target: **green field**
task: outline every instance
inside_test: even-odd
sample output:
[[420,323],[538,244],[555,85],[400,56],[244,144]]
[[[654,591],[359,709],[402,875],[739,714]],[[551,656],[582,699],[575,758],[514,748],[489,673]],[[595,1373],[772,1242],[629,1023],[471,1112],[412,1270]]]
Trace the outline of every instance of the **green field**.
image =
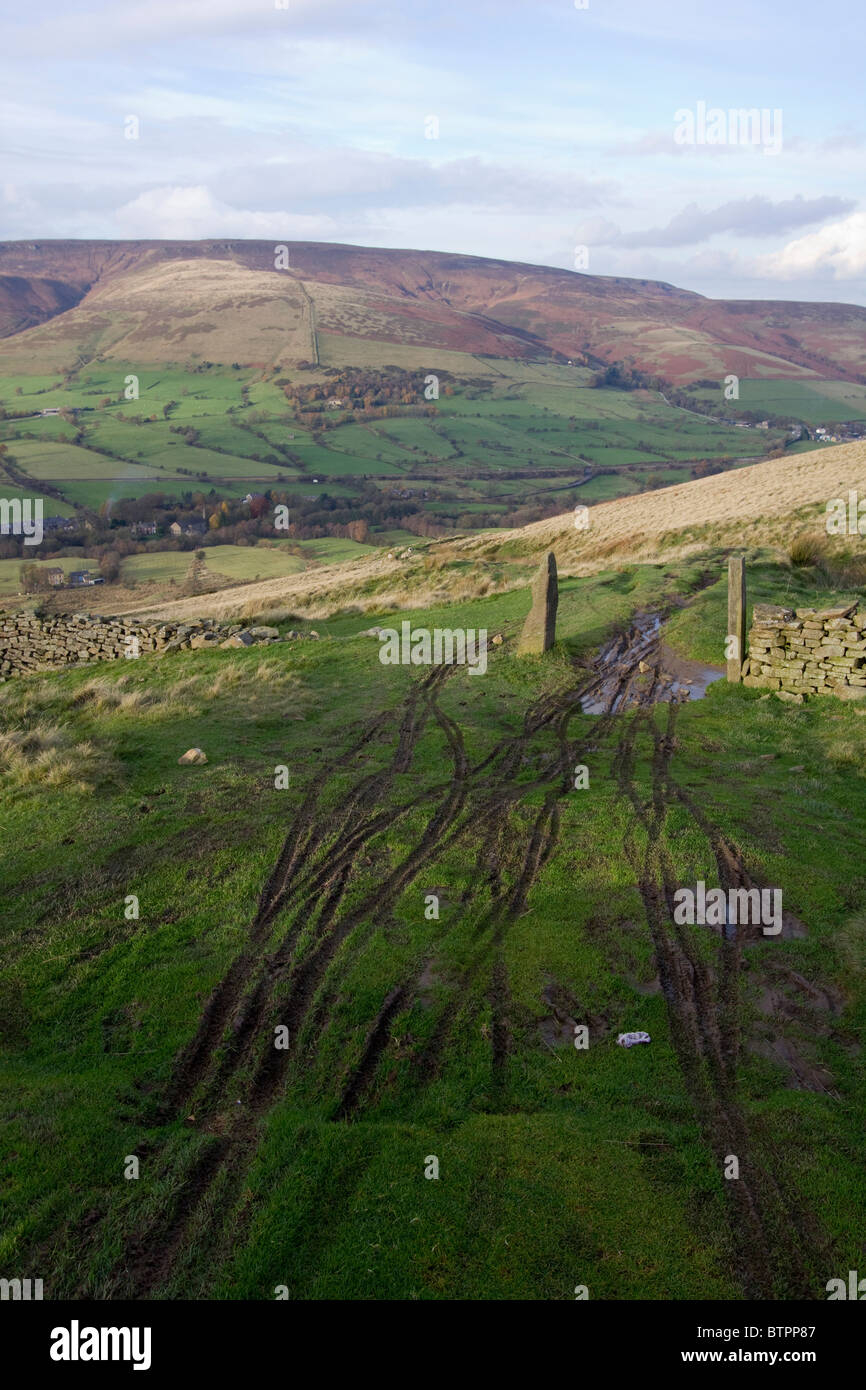
[[[861,1157],[864,1058],[856,1039],[866,1019],[862,901],[866,722],[853,707],[822,699],[796,710],[724,682],[676,713],[663,706],[600,722],[574,708],[559,734],[539,714],[573,686],[587,653],[634,610],[691,595],[667,634],[683,654],[719,660],[725,593],[717,556],[665,569],[644,566],[561,583],[558,648],[543,662],[512,655],[528,599],[524,590],[425,612],[378,616],[506,634],[484,677],[458,670],[419,701],[423,670],[381,666],[368,614],[316,623],[322,640],[258,651],[201,653],[10,683],[0,689],[0,734],[8,747],[1,815],[5,886],[0,975],[0,1072],[10,1103],[0,1139],[6,1164],[2,1245],[3,1267],[44,1277],[47,1296],[272,1299],[279,1284],[295,1299],[572,1299],[578,1283],[595,1299],[823,1298],[826,1279],[857,1264],[866,1206]],[[746,946],[737,965],[738,996],[705,1016],[737,1031],[737,1067],[725,1086],[691,1052],[690,1024],[658,987],[653,930],[638,884],[663,871],[675,882],[716,881],[716,836],[723,835],[759,882],[779,884],[804,933]],[[752,597],[819,604],[833,597],[809,579],[753,558]],[[296,827],[305,843],[274,916],[255,916],[263,885]],[[719,944],[697,927],[670,951],[687,952],[716,1000]],[[737,1152],[755,1215],[744,1214],[722,1173],[721,1155]],[[646,1029],[653,1044],[629,1051],[615,1046],[620,1029]],[[206,748],[206,768],[178,768],[177,755],[192,744]],[[576,791],[559,765],[588,765],[589,787]],[[227,1009],[213,1030],[199,1026],[209,998]],[[574,1048],[572,1019],[589,1027],[589,1049]],[[287,1019],[289,1049],[276,1054],[273,1028]],[[125,1155],[140,1156],[139,1181],[124,1181]],[[289,765],[289,790],[274,790],[274,765]],[[840,1012],[819,1010],[821,991],[841,1000]],[[130,893],[139,899],[139,919],[124,916]]]
[[716,393],[694,388],[690,393],[697,399],[723,405],[727,414],[735,419],[742,410],[769,412],[774,415],[790,415],[792,419],[801,420],[808,425],[823,425],[828,427],[837,422],[866,420],[866,385],[846,382],[814,380],[806,382],[782,380],[777,381],[741,378],[739,385],[739,397],[738,401],[724,402],[721,389]]
[[[729,462],[762,455],[776,437],[757,431],[743,431],[669,405],[652,391],[591,390],[588,372],[580,369],[448,354],[418,368],[418,404],[399,415],[341,424],[342,414],[324,417],[320,435],[293,418],[283,390],[257,372],[220,367],[156,370],[131,364],[93,365],[64,379],[19,376],[0,379],[0,398],[7,410],[75,408],[75,421],[56,416],[0,420],[0,437],[23,472],[58,484],[68,501],[96,509],[105,499],[136,496],[154,487],[180,497],[199,488],[229,497],[282,485],[310,500],[325,491],[351,502],[371,487],[385,493],[396,481],[432,487],[426,508],[441,524],[476,510],[502,514],[490,491],[501,480],[507,487],[500,495],[514,506],[535,504],[550,489],[583,483],[585,470],[605,470],[583,493],[589,502],[641,490],[652,473],[679,480],[698,461],[709,458]],[[424,401],[424,377],[432,367],[454,375],[435,403]],[[381,365],[378,346],[353,340],[357,366]],[[329,380],[320,370],[297,378],[300,386]],[[127,402],[123,384],[137,377],[139,398]],[[793,409],[800,386],[778,382],[773,389],[788,390]],[[177,431],[192,428],[198,435],[193,443]]]
[[[223,575],[239,582],[258,579],[264,580],[294,573],[303,569],[303,562],[298,557],[276,547],[223,545],[206,548],[207,569],[214,574]],[[163,583],[171,579],[180,582],[188,572],[191,558],[189,552],[156,551],[151,553],[128,556],[122,563],[122,577],[125,583],[130,580],[143,583]]]
[[[0,598],[7,598],[19,593],[19,574],[22,563],[30,563],[25,556],[25,560],[15,558],[9,559],[0,559]],[[98,573],[98,563],[89,557],[76,556],[72,557],[61,556],[39,563],[39,568],[59,567],[63,569],[65,574],[75,570],[89,570]],[[86,599],[82,603],[86,605]]]

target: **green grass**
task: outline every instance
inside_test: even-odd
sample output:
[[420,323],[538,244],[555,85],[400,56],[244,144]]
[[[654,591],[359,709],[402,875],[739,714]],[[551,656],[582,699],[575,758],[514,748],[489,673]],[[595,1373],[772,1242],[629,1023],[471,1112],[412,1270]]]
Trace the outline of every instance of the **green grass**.
[[[761,455],[771,441],[766,434],[742,431],[669,406],[656,393],[591,390],[588,371],[549,364],[531,364],[444,353],[428,358],[425,350],[343,339],[333,345],[340,354],[350,345],[359,355],[340,358],[364,366],[402,365],[417,373],[418,401],[423,404],[423,379],[430,371],[451,372],[457,379],[452,395],[441,393],[431,418],[416,413],[330,427],[314,442],[311,430],[292,421],[284,391],[252,370],[217,367],[199,370],[92,364],[66,382],[46,376],[0,378],[0,397],[10,409],[74,407],[86,436],[78,446],[62,442],[76,427],[58,417],[0,421],[0,437],[31,476],[55,479],[67,500],[97,508],[108,497],[138,496],[145,479],[174,494],[203,485],[229,497],[289,480],[307,498],[324,492],[355,499],[366,475],[387,488],[390,480],[436,482],[429,510],[446,525],[460,514],[459,502],[478,503],[487,495],[467,495],[467,489],[495,486],[499,474],[514,505],[537,503],[538,496],[573,471],[579,480],[586,465],[616,470],[616,479],[595,481],[586,496],[597,501],[638,490],[650,472],[686,478],[691,464],[706,457],[728,462]],[[175,430],[186,424],[198,430],[199,444],[192,448]],[[138,400],[123,399],[126,377],[138,377]],[[533,479],[535,470],[545,470],[551,479]],[[300,381],[326,380],[318,371]],[[471,383],[488,382],[487,391]]]
[[[222,545],[207,547],[205,551],[208,571],[239,581],[274,578],[298,572],[303,568],[303,562],[284,548],[259,545],[249,546]],[[140,582],[163,583],[172,578],[180,582],[189,570],[190,552],[157,551],[127,557],[122,564],[122,577]]]
[[[24,559],[0,559],[0,596],[9,597],[17,594],[19,590],[19,574],[22,563],[31,563]],[[78,570],[90,570],[98,573],[98,562],[91,558],[77,555],[53,557],[48,561],[38,561],[38,568],[43,569],[58,567],[63,569],[65,574]]]
[[156,478],[160,476],[156,468],[145,464],[123,463],[82,447],[52,442],[21,441],[15,443],[10,452],[23,469],[34,478],[47,481],[104,479],[109,482],[117,478],[129,478],[134,481]]
[[739,385],[739,400],[725,403],[722,398],[721,386],[718,393],[702,390],[692,391],[696,399],[725,405],[726,413],[735,418],[742,411],[766,411],[771,414],[785,416],[814,425],[830,425],[836,422],[866,420],[866,385],[847,382],[813,380],[805,381],[770,380],[741,378]]
[[[440,1067],[427,1075],[418,1061],[481,945],[496,874],[513,887],[544,796],[534,784],[558,749],[551,730],[529,736],[513,773],[514,800],[498,804],[500,835],[488,842],[471,814],[464,839],[442,842],[385,909],[377,906],[388,874],[417,846],[449,784],[453,755],[443,723],[428,718],[411,759],[368,808],[350,795],[389,765],[412,669],[381,666],[370,613],[315,624],[322,640],[244,652],[196,653],[9,683],[0,689],[0,731],[61,725],[65,741],[44,781],[25,763],[1,774],[19,780],[0,805],[5,888],[0,975],[0,1076],[9,1101],[0,1140],[4,1168],[3,1270],[38,1269],[49,1295],[122,1293],[129,1252],[180,1193],[183,1177],[243,1110],[250,1073],[232,1072],[210,1107],[196,1101],[160,1116],[174,1058],[193,1035],[207,998],[246,945],[260,891],[308,791],[321,795],[313,822],[360,832],[369,813],[388,813],[354,858],[344,909],[356,918],[324,979],[321,1032],[308,1020],[298,1063],[255,1126],[255,1144],[216,1180],[208,1204],[190,1223],[173,1276],[157,1296],[270,1299],[283,1283],[293,1299],[572,1299],[579,1283],[594,1299],[742,1298],[741,1255],[725,1209],[725,1186],[679,1066],[663,996],[652,990],[652,943],[626,846],[646,839],[618,779],[615,737],[601,738],[591,717],[575,714],[566,735],[586,744],[591,788],[560,795],[557,843],[501,939],[511,1042],[502,1067],[491,1067],[491,974],[485,959],[445,1032]],[[724,682],[680,713],[669,775],[699,802],[761,880],[778,884],[809,935],[747,949],[742,1026],[749,1037],[764,973],[779,964],[844,990],[846,1013],[827,1030],[791,1023],[798,1046],[833,1072],[833,1094],[793,1089],[786,1068],[743,1047],[736,1082],[755,1160],[780,1173],[788,1199],[808,1208],[832,1252],[820,1279],[856,1266],[866,1204],[860,1156],[864,1061],[852,1043],[864,1021],[862,940],[848,924],[862,908],[863,780],[866,722],[854,708],[824,700],[794,710]],[[523,728],[524,711],[542,693],[574,684],[573,665],[635,609],[695,594],[670,626],[671,640],[688,654],[715,660],[724,621],[719,586],[700,591],[702,560],[673,569],[645,566],[562,583],[557,648],[546,660],[515,658],[512,645],[528,606],[526,589],[417,613],[379,614],[431,626],[483,626],[507,636],[484,677],[458,672],[438,697],[442,714],[460,727],[470,768]],[[354,1120],[335,1119],[339,1096],[389,989],[402,980],[409,988]],[[694,818],[672,803],[666,814],[667,844],[677,882],[715,875],[714,857]],[[589,1051],[544,1040],[551,978],[592,1026]],[[261,953],[276,951],[294,920],[300,949],[312,942],[323,893],[274,922]],[[648,729],[636,729],[634,778],[637,805],[653,800],[653,749]],[[792,594],[788,574],[755,560],[753,596]],[[653,1045],[627,1052],[614,1044],[619,1029],[647,1028]],[[178,768],[177,756],[192,744],[206,748],[207,767]],[[384,710],[391,720],[350,755],[366,721]],[[141,1179],[123,1181],[124,1155],[141,1154]],[[274,790],[274,765],[289,765],[290,789]],[[425,894],[438,894],[440,919],[425,917]],[[439,1157],[439,1181],[423,1178],[428,1155]],[[139,897],[140,918],[124,917],[127,895]],[[709,945],[696,929],[692,948],[706,958]]]

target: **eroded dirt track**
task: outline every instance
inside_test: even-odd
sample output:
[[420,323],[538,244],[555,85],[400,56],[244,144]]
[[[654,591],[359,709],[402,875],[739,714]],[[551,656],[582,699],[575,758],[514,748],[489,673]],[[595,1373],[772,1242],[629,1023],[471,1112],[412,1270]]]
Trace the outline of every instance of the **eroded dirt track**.
[[[573,690],[542,696],[526,709],[520,730],[499,740],[481,761],[470,765],[460,728],[440,700],[454,671],[436,667],[413,685],[400,710],[372,719],[338,758],[316,772],[261,894],[244,949],[210,997],[195,1035],[177,1059],[160,1118],[167,1123],[194,1115],[201,1142],[181,1184],[171,1183],[170,1159],[156,1152],[149,1161],[164,1168],[167,1197],[155,1215],[135,1233],[109,1279],[110,1296],[143,1298],[170,1287],[182,1272],[192,1238],[219,1253],[244,1225],[244,1178],[260,1141],[263,1119],[308,1066],[328,1027],[345,978],[405,891],[440,855],[457,848],[466,860],[465,886],[446,923],[429,922],[431,959],[444,935],[463,925],[469,943],[461,969],[440,1005],[431,1031],[412,1056],[416,1086],[423,1089],[439,1074],[458,1021],[487,1001],[492,1095],[505,1099],[513,1044],[506,944],[510,927],[530,906],[533,887],[558,844],[561,799],[572,792],[572,770],[605,741],[612,748],[616,787],[631,813],[623,847],[644,907],[678,1064],[705,1142],[721,1165],[729,1154],[739,1158],[741,1179],[725,1184],[742,1287],[747,1297],[808,1297],[824,1245],[816,1221],[790,1193],[766,1136],[756,1133],[737,1096],[743,939],[721,934],[708,954],[673,918],[674,871],[665,829],[672,806],[685,813],[713,851],[722,887],[752,885],[738,852],[675,780],[676,727],[682,692],[672,687],[656,632],[638,624],[576,679]],[[341,1078],[331,1114],[335,1121],[353,1120],[377,1102],[377,1080],[396,1016],[410,1007],[420,988],[416,968],[391,982],[362,1030],[357,1058]],[[422,739],[440,737],[449,758],[441,777],[406,798],[399,776],[411,770]],[[344,778],[360,753],[391,743],[394,751],[383,765],[329,798],[331,778]],[[420,816],[425,825],[402,853],[387,852],[388,832]],[[569,725],[589,705],[601,709],[588,734],[572,740]],[[635,774],[640,750],[651,763],[650,787]],[[375,851],[379,871],[373,888],[363,866]],[[534,754],[533,776],[524,771],[529,746]]]

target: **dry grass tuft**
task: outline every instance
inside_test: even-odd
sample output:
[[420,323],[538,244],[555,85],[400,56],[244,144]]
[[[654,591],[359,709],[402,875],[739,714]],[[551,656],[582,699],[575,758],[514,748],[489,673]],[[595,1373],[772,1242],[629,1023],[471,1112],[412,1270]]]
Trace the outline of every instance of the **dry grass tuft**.
[[22,789],[33,785],[58,787],[71,786],[82,792],[90,791],[114,772],[114,762],[104,749],[99,748],[88,739],[75,744],[64,726],[42,722],[33,724],[28,727],[0,732],[0,779],[8,789]]
[[174,684],[168,692],[149,689],[130,688],[131,678],[128,674],[113,679],[103,676],[95,676],[79,688],[71,699],[74,706],[87,706],[98,712],[115,712],[141,714],[158,712],[162,717],[174,717],[194,712],[193,707],[180,697],[190,689],[192,684],[188,679]]

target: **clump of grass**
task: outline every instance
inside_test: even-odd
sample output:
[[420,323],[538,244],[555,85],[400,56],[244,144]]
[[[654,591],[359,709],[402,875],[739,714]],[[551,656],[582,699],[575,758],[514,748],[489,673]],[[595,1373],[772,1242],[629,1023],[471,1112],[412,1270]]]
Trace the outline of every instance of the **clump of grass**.
[[814,531],[801,533],[794,538],[788,549],[788,557],[792,565],[797,568],[808,567],[816,567],[824,564],[827,558],[827,539],[819,533]]
[[285,623],[294,624],[303,620],[297,612],[284,606],[276,606],[262,609],[258,603],[250,603],[238,608],[236,614],[237,620],[259,625],[278,626]]
[[188,690],[193,683],[188,680],[177,683],[167,692],[150,689],[132,689],[130,675],[124,675],[114,680],[101,676],[94,677],[79,688],[71,699],[74,706],[87,706],[99,712],[143,713],[159,710],[160,714],[173,716],[194,712],[193,708],[179,697]]
[[104,780],[113,772],[113,761],[108,753],[88,740],[74,744],[65,726],[38,721],[30,726],[0,732],[0,777],[7,788],[20,789],[30,786],[72,786],[83,792],[91,791],[96,783]]
[[0,688],[0,719],[25,719],[51,705],[62,703],[62,697],[59,696],[57,684],[53,682],[19,678],[9,681]]

